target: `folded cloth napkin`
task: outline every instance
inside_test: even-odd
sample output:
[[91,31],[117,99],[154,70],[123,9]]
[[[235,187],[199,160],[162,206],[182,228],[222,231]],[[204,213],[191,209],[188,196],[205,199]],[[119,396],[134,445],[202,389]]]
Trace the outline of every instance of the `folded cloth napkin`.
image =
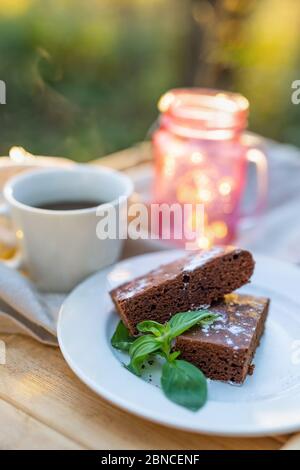
[[58,346],[56,335],[56,327],[59,310],[65,297],[63,294],[50,294],[40,292],[30,280],[18,272],[0,263],[0,331],[8,333],[23,333],[31,336],[43,343],[54,346]]

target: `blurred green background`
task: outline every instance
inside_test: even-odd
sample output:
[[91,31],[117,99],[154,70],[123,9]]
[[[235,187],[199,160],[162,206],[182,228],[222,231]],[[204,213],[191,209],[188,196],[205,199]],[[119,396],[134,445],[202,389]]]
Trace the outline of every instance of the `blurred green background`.
[[170,88],[182,86],[209,86],[242,92],[250,100],[251,110],[250,128],[263,135],[300,146],[300,107],[291,104],[291,82],[300,78],[300,4],[298,0],[75,0],[0,0],[0,79],[7,83],[7,105],[0,105],[0,154],[6,154],[12,145],[21,145],[32,153],[67,156],[79,161],[86,161],[128,146],[144,139],[157,116],[156,104],[160,95]]

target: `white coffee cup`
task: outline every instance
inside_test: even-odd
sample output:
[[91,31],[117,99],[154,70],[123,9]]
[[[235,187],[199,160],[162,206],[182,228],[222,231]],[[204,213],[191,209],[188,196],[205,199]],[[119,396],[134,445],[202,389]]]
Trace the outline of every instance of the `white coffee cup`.
[[102,201],[113,206],[118,214],[126,209],[126,203],[133,190],[132,181],[125,175],[103,167],[99,168],[77,165],[69,168],[40,170],[15,176],[6,183],[3,192],[5,203],[0,208],[0,214],[11,217],[20,247],[25,266],[31,277],[41,289],[51,292],[67,292],[89,275],[113,263],[119,258],[123,243],[122,239],[98,239],[96,232],[96,228],[99,221],[97,214],[97,207],[73,210],[51,210],[35,207],[45,204],[54,203],[58,201]]

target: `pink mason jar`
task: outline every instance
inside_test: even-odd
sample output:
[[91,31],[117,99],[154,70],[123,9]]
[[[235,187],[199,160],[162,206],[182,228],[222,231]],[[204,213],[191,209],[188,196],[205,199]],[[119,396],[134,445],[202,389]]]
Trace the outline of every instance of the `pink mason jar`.
[[[205,231],[198,241],[199,247],[205,248],[214,244],[226,244],[232,241],[236,236],[239,221],[241,217],[241,202],[246,184],[247,167],[249,160],[255,163],[258,171],[257,184],[258,193],[255,197],[254,208],[251,215],[257,214],[263,206],[266,196],[267,168],[265,156],[261,151],[246,144],[244,132],[247,126],[249,104],[246,98],[238,94],[215,90],[194,88],[196,89],[177,89],[167,92],[159,101],[160,118],[159,127],[153,134],[153,145],[155,164],[155,176],[153,202],[157,203],[204,204]],[[189,222],[192,231],[195,223],[192,218]]]

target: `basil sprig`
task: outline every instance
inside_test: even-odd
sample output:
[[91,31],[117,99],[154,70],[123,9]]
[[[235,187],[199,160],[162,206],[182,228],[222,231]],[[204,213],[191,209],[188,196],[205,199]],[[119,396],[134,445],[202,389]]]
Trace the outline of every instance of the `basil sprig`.
[[147,359],[156,354],[162,356],[166,361],[162,368],[161,385],[166,396],[172,401],[193,411],[197,411],[205,404],[207,397],[207,385],[205,376],[197,367],[186,361],[177,359],[181,351],[173,351],[172,346],[175,338],[196,325],[203,326],[212,324],[218,317],[207,310],[197,310],[177,313],[164,325],[152,320],[148,320],[141,322],[137,325],[137,329],[142,335],[136,338],[131,336],[122,322],[119,323],[111,341],[112,347],[129,353],[130,358],[130,362],[126,367],[139,377]]

